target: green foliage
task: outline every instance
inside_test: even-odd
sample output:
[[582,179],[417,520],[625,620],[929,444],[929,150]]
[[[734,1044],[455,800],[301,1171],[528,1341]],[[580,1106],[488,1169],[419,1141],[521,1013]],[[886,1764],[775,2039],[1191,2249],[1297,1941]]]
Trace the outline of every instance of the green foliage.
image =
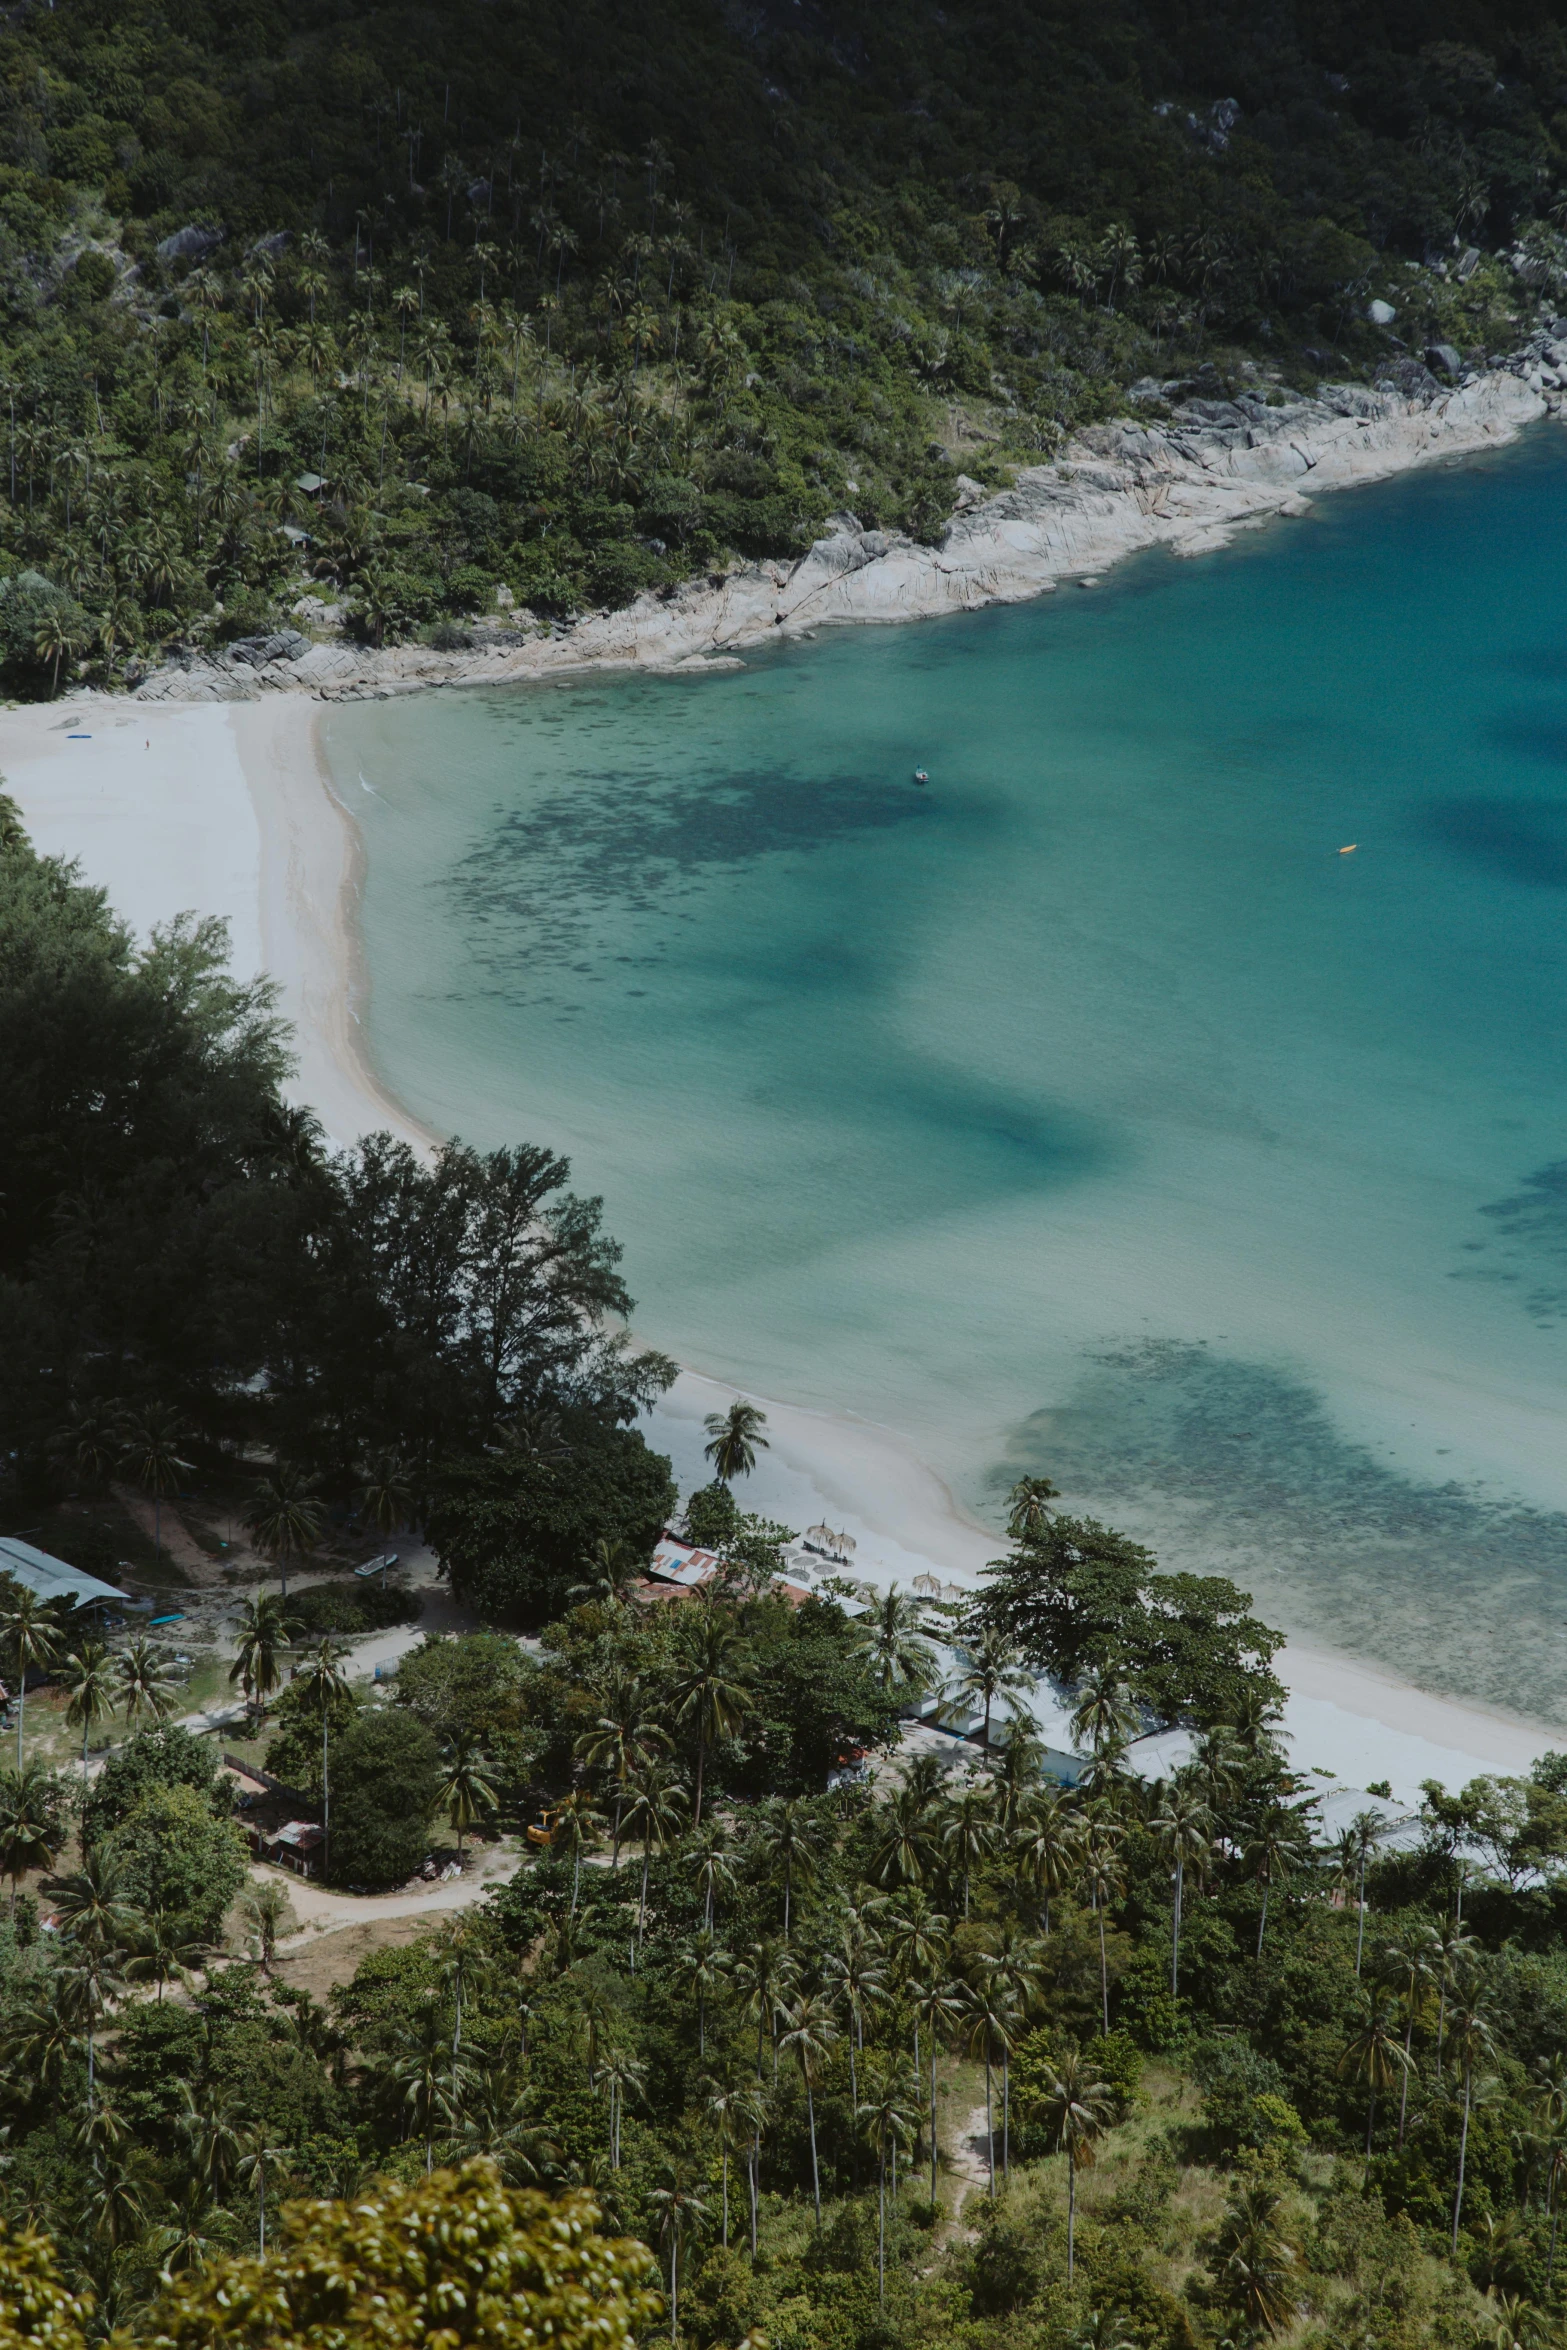
[[245,1845],[237,1825],[215,1814],[208,1794],[192,1785],[151,1785],[134,1802],[114,1830],[111,1849],[124,1874],[126,1895],[141,1909],[166,1915],[176,1933],[194,1940],[210,1941],[218,1937],[225,1914],[246,1876]]
[[1123,1679],[1161,1723],[1188,1721],[1206,1727],[1236,1720],[1249,1690],[1278,1703],[1284,1693],[1270,1666],[1283,1637],[1249,1615],[1250,1598],[1223,1577],[1160,1573],[1151,1551],[1095,1521],[1058,1516],[986,1571],[992,1580],[979,1605],[979,1614],[1035,1665],[1071,1682],[1097,1671]]
[[638,1432],[611,1426],[581,1410],[562,1415],[558,1448],[549,1454],[516,1445],[447,1463],[430,1515],[428,1532],[455,1589],[488,1614],[536,1625],[559,1611],[597,1541],[624,1542],[634,1557],[648,1559],[676,1497],[669,1462],[651,1451]]
[[173,1723],[138,1732],[110,1755],[93,1782],[84,1810],[84,1838],[90,1844],[123,1828],[149,1798],[167,1791],[186,1790],[196,1795],[210,1819],[226,1820],[232,1808],[233,1783],[223,1774],[219,1755],[213,1743]]
[[531,1780],[549,1733],[537,1716],[539,1669],[511,1637],[483,1632],[454,1639],[435,1635],[402,1659],[396,1677],[395,1698],[432,1732],[441,1746],[464,1741],[489,1759],[503,1808],[515,1807]]
[[332,1874],[335,1882],[376,1892],[406,1881],[424,1857],[436,1801],[439,1750],[429,1729],[402,1709],[387,1707],[360,1713],[338,1741],[332,1759]]
[[417,1621],[424,1610],[422,1596],[395,1583],[382,1584],[370,1580],[360,1583],[338,1581],[316,1584],[290,1593],[289,1610],[300,1636],[330,1634],[354,1635]]

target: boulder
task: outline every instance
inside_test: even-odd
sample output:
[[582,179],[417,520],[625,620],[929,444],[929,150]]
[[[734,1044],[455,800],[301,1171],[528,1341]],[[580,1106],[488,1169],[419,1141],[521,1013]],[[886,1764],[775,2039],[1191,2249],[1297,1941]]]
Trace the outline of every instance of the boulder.
[[1434,374],[1456,380],[1462,371],[1463,363],[1461,355],[1451,343],[1435,343],[1425,347],[1425,364]]
[[254,636],[236,640],[226,649],[231,660],[257,669],[273,661],[295,662],[311,650],[311,641],[299,631],[287,630],[263,636]]
[[223,229],[197,224],[189,224],[162,240],[155,249],[159,261],[169,262],[186,259],[199,260],[223,242]]
[[1394,306],[1379,298],[1371,301],[1367,308],[1367,317],[1373,324],[1384,327],[1390,326],[1398,314]]
[[280,259],[290,240],[289,232],[280,229],[258,240],[250,249],[252,256],[272,260]]

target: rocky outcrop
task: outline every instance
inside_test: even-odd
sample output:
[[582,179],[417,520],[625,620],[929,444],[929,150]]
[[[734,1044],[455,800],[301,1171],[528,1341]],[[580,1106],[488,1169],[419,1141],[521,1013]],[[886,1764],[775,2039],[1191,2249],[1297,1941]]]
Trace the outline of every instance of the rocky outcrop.
[[411,647],[382,652],[319,645],[283,658],[276,639],[258,640],[260,658],[235,646],[225,656],[160,670],[138,689],[141,699],[248,699],[270,690],[303,690],[328,698],[389,695],[441,684],[523,678],[599,664],[696,670],[730,662],[748,647],[829,625],[914,620],[1030,598],[1069,580],[1088,580],[1127,554],[1159,545],[1187,557],[1221,548],[1237,530],[1305,511],[1315,495],[1501,444],[1548,411],[1539,362],[1443,388],[1419,361],[1406,361],[1401,382],[1323,388],[1314,398],[1185,398],[1161,421],[1122,420],[1081,434],[1055,462],[1021,471],[1013,486],[989,498],[965,478],[956,510],[937,546],[864,528],[852,514],[834,515],[830,531],[795,563],[757,563],[596,616],[458,654]]

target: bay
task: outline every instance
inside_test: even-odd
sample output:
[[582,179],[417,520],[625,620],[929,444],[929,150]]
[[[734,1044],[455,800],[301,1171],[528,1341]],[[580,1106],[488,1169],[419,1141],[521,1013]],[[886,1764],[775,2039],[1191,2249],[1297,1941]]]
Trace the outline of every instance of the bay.
[[382,1078],[428,1124],[486,1146],[526,1135],[562,1150],[624,1244],[640,1332],[694,1367],[759,1394],[855,1412],[903,1431],[987,1520],[1020,1467],[1047,1469],[1073,1498],[1153,1539],[1167,1560],[1239,1572],[1273,1619],[1443,1687],[1567,1720],[1567,1096],[1567,594],[1567,445],[1547,432],[1494,459],[1339,497],[1200,564],[1143,558],[1094,589],[924,626],[829,633],[702,679],[612,675],[338,708],[324,724],[334,784],[364,830],[369,1047]]

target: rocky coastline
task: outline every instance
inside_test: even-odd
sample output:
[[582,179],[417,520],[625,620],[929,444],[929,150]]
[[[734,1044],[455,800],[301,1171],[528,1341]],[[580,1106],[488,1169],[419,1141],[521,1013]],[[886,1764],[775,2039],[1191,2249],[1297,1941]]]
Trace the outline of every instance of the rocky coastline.
[[918,620],[1031,598],[1074,582],[1086,586],[1122,557],[1155,546],[1190,557],[1223,547],[1236,531],[1305,512],[1316,495],[1502,445],[1562,404],[1567,347],[1544,338],[1502,364],[1449,385],[1408,359],[1375,386],[1325,384],[1313,398],[1259,391],[1212,398],[1151,381],[1133,388],[1127,418],[1080,433],[1053,462],[1021,470],[1012,486],[992,495],[960,475],[958,504],[938,545],[864,528],[847,512],[798,561],[749,563],[570,623],[482,626],[460,652],[412,646],[378,650],[290,631],[164,665],[138,685],[135,699],[166,702],[243,702],[286,691],[328,700],[387,697],[444,685],[509,682],[610,665],[686,674],[736,664],[748,648],[829,626]]

